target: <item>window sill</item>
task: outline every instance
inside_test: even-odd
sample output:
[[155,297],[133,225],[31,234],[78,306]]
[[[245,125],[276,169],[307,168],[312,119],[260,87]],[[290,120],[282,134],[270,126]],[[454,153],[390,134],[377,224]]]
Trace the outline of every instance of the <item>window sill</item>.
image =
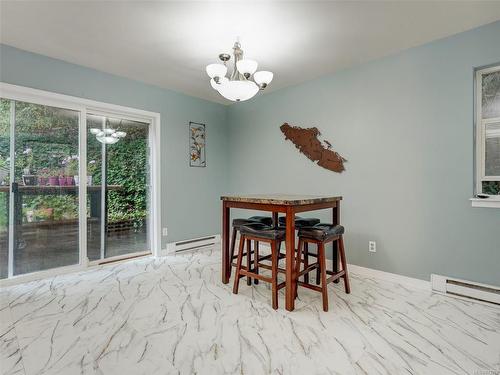
[[471,204],[472,202],[472,207],[493,208],[500,208],[500,197],[491,197],[489,198],[483,198],[485,199],[477,198],[470,198]]

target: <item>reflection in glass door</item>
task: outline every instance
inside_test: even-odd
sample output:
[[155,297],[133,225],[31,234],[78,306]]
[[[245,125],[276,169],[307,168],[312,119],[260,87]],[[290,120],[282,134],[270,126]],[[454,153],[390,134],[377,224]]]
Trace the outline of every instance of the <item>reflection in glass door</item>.
[[87,119],[87,254],[90,261],[95,261],[150,252],[149,230],[149,124],[141,122],[98,115],[88,114]]
[[0,199],[0,212],[1,274],[2,278],[79,263],[79,243],[78,190],[75,184],[74,177],[78,172],[79,112],[71,110],[18,101],[2,100],[0,120],[0,147],[1,163],[9,169],[8,176],[1,174]]

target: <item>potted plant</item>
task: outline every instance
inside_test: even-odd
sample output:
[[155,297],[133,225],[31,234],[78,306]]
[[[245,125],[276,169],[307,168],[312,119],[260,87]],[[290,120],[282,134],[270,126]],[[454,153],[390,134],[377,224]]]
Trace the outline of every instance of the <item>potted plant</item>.
[[58,179],[59,186],[66,186],[66,176],[65,178],[63,171],[64,173],[64,170],[60,170],[59,176]]
[[48,184],[51,186],[58,186],[59,184],[58,170],[56,169],[51,169],[53,170],[49,170]]
[[76,155],[72,155],[66,159],[66,184],[69,185],[74,185],[76,182],[77,186],[79,181],[78,170],[78,156]]
[[97,164],[95,160],[91,160],[88,162],[87,171],[87,184],[88,186],[92,185],[93,179],[93,174],[95,173],[97,166]]
[[26,148],[23,152],[26,167],[23,169],[23,173],[22,177],[24,185],[31,186],[35,185],[36,179],[36,178],[31,172],[31,167],[33,163],[33,152],[31,148]]
[[51,220],[53,217],[53,208],[49,208],[41,208],[35,211],[35,216],[38,221],[42,221]]
[[43,168],[39,170],[37,174],[38,176],[38,185],[42,186],[46,186],[48,184],[48,180],[50,175],[50,170],[47,168]]

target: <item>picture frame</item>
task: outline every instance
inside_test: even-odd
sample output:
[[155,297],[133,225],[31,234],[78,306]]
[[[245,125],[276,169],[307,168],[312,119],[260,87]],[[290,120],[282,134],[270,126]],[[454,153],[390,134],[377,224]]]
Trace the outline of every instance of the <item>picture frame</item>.
[[205,124],[194,122],[189,122],[189,167],[206,167],[206,128]]

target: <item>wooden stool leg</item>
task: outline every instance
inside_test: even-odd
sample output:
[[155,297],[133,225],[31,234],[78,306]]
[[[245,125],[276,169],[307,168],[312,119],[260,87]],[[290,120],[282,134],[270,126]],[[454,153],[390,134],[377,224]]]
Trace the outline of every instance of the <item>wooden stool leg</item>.
[[323,301],[323,309],[326,313],[328,310],[328,299],[327,290],[326,275],[327,277],[326,269],[325,248],[324,243],[319,243],[318,255],[321,272],[321,285]]
[[317,247],[317,260],[318,266],[316,270],[316,285],[320,285],[321,277],[320,278],[321,270],[321,264],[319,261],[320,245],[318,242]]
[[236,266],[234,284],[233,288],[233,292],[234,294],[238,294],[239,284],[240,278],[240,274],[242,262],[244,247],[244,237],[242,236],[240,240],[239,249],[237,260],[237,264]]
[[300,267],[302,260],[302,247],[304,244],[304,252],[307,244],[307,242],[305,242],[300,238],[299,238],[297,254],[296,259],[295,276],[294,276],[296,280],[294,294],[296,299],[298,296],[298,276],[300,272]]
[[278,253],[276,240],[271,242],[272,262],[272,306],[274,310],[278,309],[278,293],[277,284],[278,278],[277,280],[278,270]]
[[[259,268],[258,264],[259,260],[259,243],[258,241],[254,241],[254,260],[254,272],[257,274],[259,274]],[[254,280],[254,284],[259,284],[259,280],[255,278]]]
[[[339,270],[339,242],[337,239],[332,245],[333,250],[332,257],[332,271],[334,272],[338,272]],[[337,279],[332,282],[336,283],[340,283],[338,282],[341,280]]]
[[230,251],[230,262],[229,277],[231,277],[232,268],[233,257],[234,259],[235,246],[236,238],[238,230],[237,229],[233,227],[232,236],[231,246]]
[[345,273],[343,277],[344,279],[345,292],[348,294],[350,293],[350,284],[348,274],[347,265],[344,246],[343,240],[343,236],[340,236],[339,241],[338,239],[339,245],[339,250],[342,267]]
[[[309,256],[308,247],[308,243],[306,240],[304,243],[304,269],[308,267],[309,265]],[[305,283],[309,283],[309,273],[305,273],[307,274],[304,274],[304,281]],[[300,245],[300,241],[299,239],[299,243]]]
[[[246,248],[247,246],[246,255],[246,261],[247,271],[250,272],[251,272],[251,240],[246,240]],[[251,277],[247,276],[247,285],[251,286],[252,281]]]

